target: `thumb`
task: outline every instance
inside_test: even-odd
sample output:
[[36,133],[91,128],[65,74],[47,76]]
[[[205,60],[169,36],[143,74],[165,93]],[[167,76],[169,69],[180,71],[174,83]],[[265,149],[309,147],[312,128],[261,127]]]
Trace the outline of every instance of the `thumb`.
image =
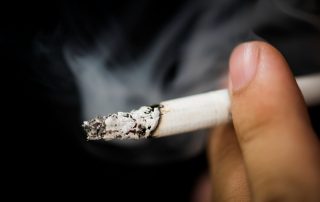
[[306,199],[305,197],[319,197],[319,193],[316,189],[320,186],[319,182],[320,178],[319,172],[320,168],[318,141],[311,127],[306,108],[301,93],[291,72],[285,60],[282,56],[276,49],[264,42],[250,42],[238,46],[234,51],[230,59],[230,66],[229,85],[232,103],[231,109],[234,125],[239,143],[243,154],[252,193],[255,200],[260,201],[279,199],[293,199],[295,200]]

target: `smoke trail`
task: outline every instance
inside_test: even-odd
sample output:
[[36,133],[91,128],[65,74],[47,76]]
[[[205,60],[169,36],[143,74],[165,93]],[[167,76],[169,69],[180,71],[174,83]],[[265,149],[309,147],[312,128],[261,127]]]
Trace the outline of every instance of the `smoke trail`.
[[[82,110],[82,119],[85,120],[98,115],[103,115],[119,111],[127,111],[142,105],[154,104],[167,99],[199,93],[220,88],[228,68],[228,58],[231,51],[236,44],[246,40],[257,38],[249,28],[247,19],[250,8],[247,4],[230,1],[216,2],[206,1],[200,2],[190,1],[177,9],[163,25],[158,27],[154,35],[147,38],[148,34],[143,35],[149,27],[130,28],[139,30],[148,42],[134,44],[130,39],[130,35],[126,24],[118,18],[108,17],[107,23],[102,23],[100,29],[94,29],[89,44],[80,37],[68,38],[62,42],[62,56],[66,66],[71,71],[80,95]],[[169,138],[135,142],[129,141],[105,143],[100,150],[95,143],[81,141],[82,146],[88,151],[105,159],[120,159],[124,161],[151,162],[160,162],[194,155],[204,148],[205,130],[196,135],[185,135]],[[128,157],[134,153],[135,158]],[[131,154],[125,152],[128,148]],[[129,23],[138,24],[129,20]],[[113,146],[118,144],[119,148]]]

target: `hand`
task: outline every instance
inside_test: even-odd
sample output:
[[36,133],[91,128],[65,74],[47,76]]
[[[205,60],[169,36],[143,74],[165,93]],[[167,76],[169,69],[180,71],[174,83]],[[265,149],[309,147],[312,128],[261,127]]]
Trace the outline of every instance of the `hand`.
[[286,61],[276,49],[264,42],[251,42],[240,45],[233,51],[230,61],[229,87],[232,103],[232,110],[233,124],[225,125],[215,129],[210,137],[208,147],[211,183],[212,189],[211,194],[213,201],[320,201],[320,157],[319,142],[311,126],[304,101]]

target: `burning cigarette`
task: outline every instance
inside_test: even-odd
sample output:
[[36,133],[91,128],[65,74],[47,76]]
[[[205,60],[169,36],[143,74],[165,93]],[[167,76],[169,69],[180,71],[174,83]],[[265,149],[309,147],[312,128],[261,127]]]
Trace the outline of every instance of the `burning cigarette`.
[[[83,123],[83,127],[87,134],[87,140],[97,140],[101,139],[105,140],[120,139],[140,139],[152,137],[162,137],[204,129],[216,126],[216,125],[227,122],[231,120],[230,107],[230,97],[227,89],[223,89],[206,93],[180,98],[161,102],[160,104],[151,106],[143,106],[137,110],[129,112],[120,112],[104,116],[99,116]],[[306,76],[297,78],[297,82],[307,104],[312,105],[320,103],[320,92],[318,88],[320,87],[320,74]]]

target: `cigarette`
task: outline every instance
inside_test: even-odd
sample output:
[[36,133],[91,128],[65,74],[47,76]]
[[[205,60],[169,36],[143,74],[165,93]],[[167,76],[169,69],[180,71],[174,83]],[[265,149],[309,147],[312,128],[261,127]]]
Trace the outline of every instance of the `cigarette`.
[[[231,104],[228,89],[222,89],[201,94],[184,97],[161,102],[160,104],[149,106],[143,106],[136,110],[129,112],[119,112],[105,116],[98,116],[88,121],[84,121],[82,125],[87,134],[87,140],[94,140],[133,139],[156,138],[185,133],[212,127],[231,121],[230,104]],[[297,82],[300,89],[308,106],[314,105],[320,103],[320,74],[315,74],[296,78]]]

